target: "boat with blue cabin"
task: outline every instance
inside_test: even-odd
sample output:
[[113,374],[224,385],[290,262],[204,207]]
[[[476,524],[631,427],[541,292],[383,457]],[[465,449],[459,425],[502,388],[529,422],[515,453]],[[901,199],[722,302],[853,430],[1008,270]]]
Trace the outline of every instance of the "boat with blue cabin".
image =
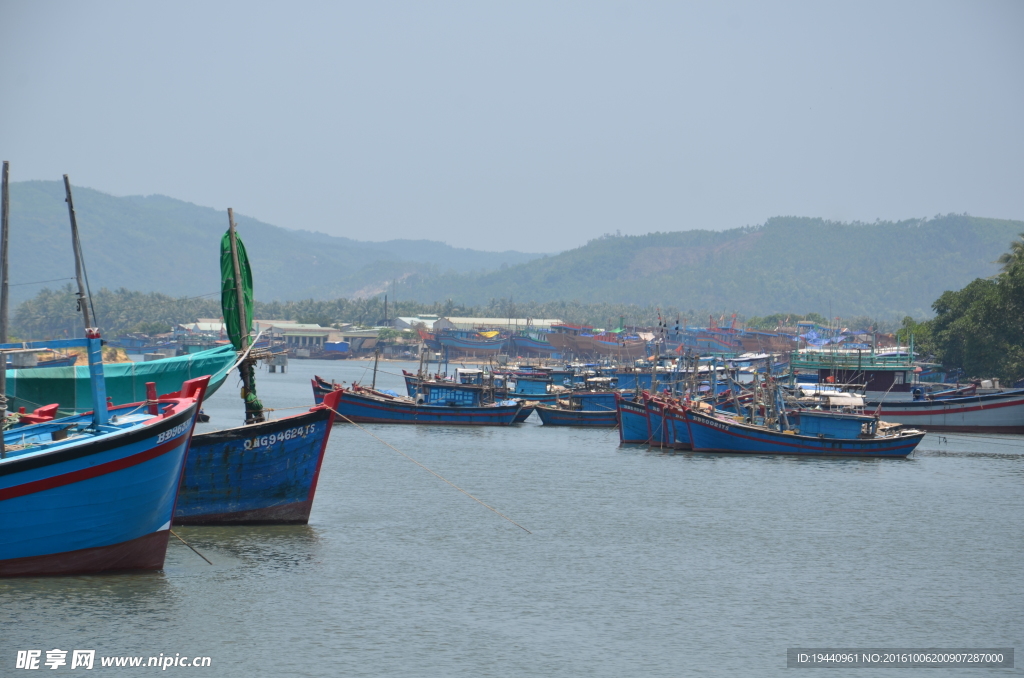
[[897,425],[886,424],[871,416],[839,413],[821,410],[800,410],[799,415],[799,429],[754,424],[716,413],[691,408],[686,410],[686,418],[693,451],[758,454],[805,455],[859,457],[905,457],[912,453],[925,435],[922,431],[904,430]]
[[[423,382],[419,384],[416,398],[388,394],[354,384],[349,389],[332,383],[331,390],[339,392],[336,410],[340,416],[335,423],[353,422],[360,423],[477,425],[504,426],[513,424],[523,408],[523,402],[516,400],[505,400],[486,405],[480,403],[480,389],[459,388],[458,385]],[[322,399],[328,394],[323,385],[330,383],[316,376],[313,382],[314,397]]]

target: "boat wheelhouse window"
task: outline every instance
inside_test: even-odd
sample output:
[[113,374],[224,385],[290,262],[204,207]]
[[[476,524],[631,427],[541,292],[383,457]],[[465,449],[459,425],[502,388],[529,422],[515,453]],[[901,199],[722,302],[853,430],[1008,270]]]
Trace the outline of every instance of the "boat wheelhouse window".
[[893,384],[904,384],[905,374],[904,372],[894,372],[894,379]]

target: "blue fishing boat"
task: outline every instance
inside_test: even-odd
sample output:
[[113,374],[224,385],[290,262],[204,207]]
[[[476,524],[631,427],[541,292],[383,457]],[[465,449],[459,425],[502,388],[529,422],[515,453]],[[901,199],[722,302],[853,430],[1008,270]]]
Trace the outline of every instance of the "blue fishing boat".
[[209,376],[178,382],[179,397],[150,399],[127,406],[108,408],[100,332],[91,323],[91,304],[83,285],[81,250],[69,178],[64,179],[74,247],[79,305],[85,323],[85,340],[68,340],[86,349],[91,401],[96,405],[90,413],[24,426],[4,433],[0,456],[0,512],[3,528],[0,532],[0,576],[26,576],[93,573],[116,570],[159,569],[163,566],[177,492],[194,426],[210,380]]
[[537,405],[536,410],[544,426],[607,427],[614,427],[618,425],[617,411],[594,411]]
[[235,232],[233,214],[229,209],[229,228],[222,241],[222,306],[232,347],[242,355],[237,362],[244,385],[243,395],[247,422],[245,426],[194,435],[182,480],[173,521],[177,524],[199,525],[258,524],[304,524],[308,522],[322,462],[334,419],[339,393],[330,391],[309,411],[275,420],[265,420],[266,411],[256,396],[253,359],[248,358],[252,332],[251,317],[252,277],[244,245]]
[[34,364],[22,366],[16,365],[13,360],[7,360],[6,365],[7,369],[14,369],[19,367],[22,369],[34,369],[50,367],[66,367],[75,365],[79,356],[73,354],[68,355],[57,354],[48,358],[38,358]]
[[906,457],[915,449],[925,434],[916,430],[902,430],[897,426],[880,424],[875,417],[822,411],[803,410],[799,414],[799,430],[779,430],[772,427],[741,422],[733,418],[687,409],[686,418],[693,450],[700,452],[723,452],[757,454],[808,455],[870,457]]
[[649,440],[648,433],[648,417],[646,408],[642,400],[628,399],[620,395],[616,399],[617,411],[620,424],[619,430],[620,434],[620,443],[627,444],[647,444]]
[[511,341],[496,331],[493,337],[485,336],[493,333],[480,334],[480,332],[449,329],[445,329],[435,334],[436,339],[442,347],[454,353],[472,355],[492,355],[502,352],[507,352]]
[[308,521],[327,444],[341,391],[326,393],[320,404],[303,413],[276,420],[194,435],[185,468],[174,514],[174,523],[185,525],[270,524],[304,524]]
[[520,356],[554,357],[558,354],[559,349],[551,344],[547,339],[547,335],[551,332],[533,331],[534,332],[521,331],[519,334],[513,335],[511,339],[515,355]]
[[[414,400],[408,397],[397,397],[355,385],[350,390],[339,386],[333,388],[340,394],[336,410],[340,416],[335,423],[355,422],[361,423],[476,425],[507,426],[515,422],[523,407],[523,403],[515,400],[502,401],[489,405],[480,405],[478,392],[432,384]],[[313,380],[315,398],[318,390],[325,396],[317,379]]]
[[186,381],[179,397],[164,399],[147,409],[146,402],[122,406],[17,428],[4,434],[6,454],[0,461],[0,512],[3,516],[3,528],[0,532],[0,576],[28,576],[95,573],[104,571],[162,569],[173,511],[187,450],[208,378]]

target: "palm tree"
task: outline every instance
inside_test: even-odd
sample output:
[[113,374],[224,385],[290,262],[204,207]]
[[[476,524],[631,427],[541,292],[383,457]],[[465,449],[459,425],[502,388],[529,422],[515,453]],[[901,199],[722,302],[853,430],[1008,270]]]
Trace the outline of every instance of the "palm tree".
[[1016,264],[1024,261],[1024,233],[1020,233],[1018,239],[1011,243],[1009,251],[1003,254],[997,259],[995,263],[1000,264],[1002,272],[1007,273]]

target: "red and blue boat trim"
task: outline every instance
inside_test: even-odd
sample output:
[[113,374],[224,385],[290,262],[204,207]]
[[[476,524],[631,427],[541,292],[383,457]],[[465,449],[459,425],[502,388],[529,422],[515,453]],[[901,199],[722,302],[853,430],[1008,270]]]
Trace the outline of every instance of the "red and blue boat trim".
[[184,382],[180,396],[151,405],[158,413],[143,412],[144,403],[109,409],[110,423],[85,428],[93,415],[80,415],[22,427],[5,435],[8,456],[0,462],[0,514],[4,526],[0,532],[0,576],[25,576],[83,574],[117,570],[155,570],[163,566],[175,500],[198,411],[209,377]]

